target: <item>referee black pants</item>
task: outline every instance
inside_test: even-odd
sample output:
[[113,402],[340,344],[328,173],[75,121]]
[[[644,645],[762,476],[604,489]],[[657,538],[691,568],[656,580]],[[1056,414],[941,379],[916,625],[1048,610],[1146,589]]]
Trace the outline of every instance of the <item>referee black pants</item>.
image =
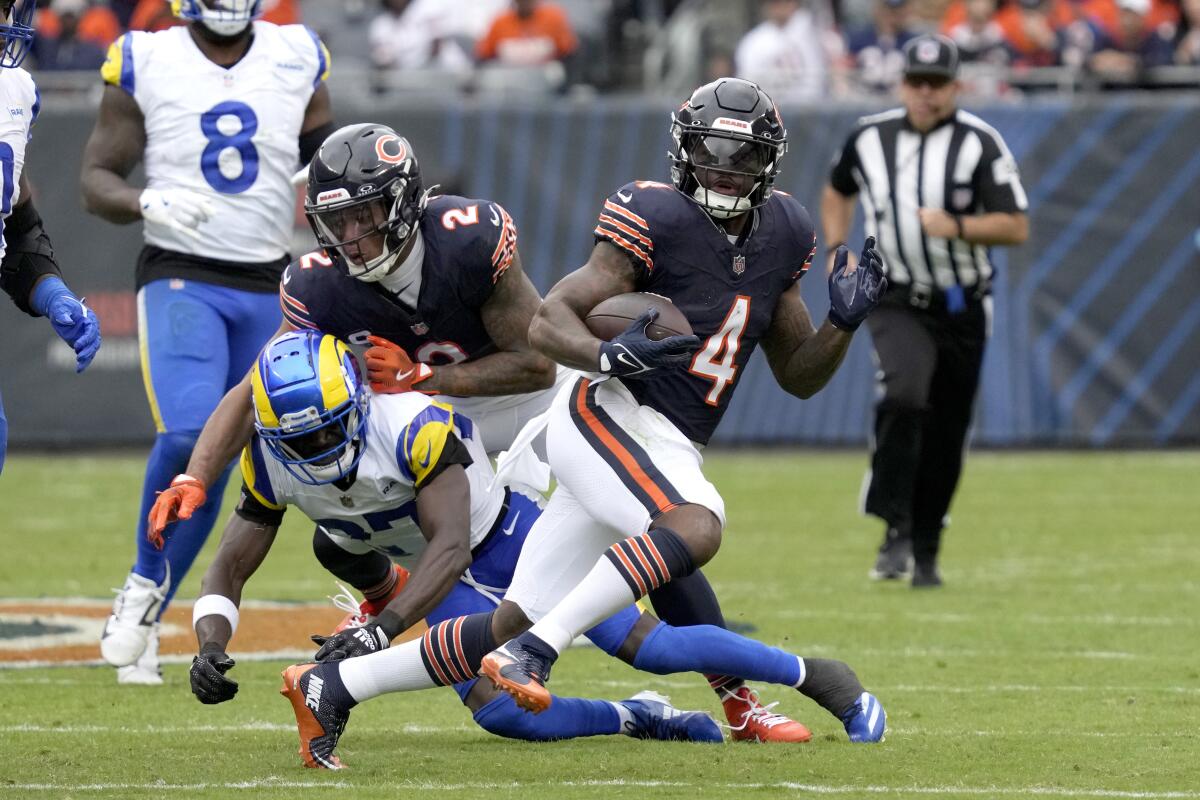
[[940,302],[924,310],[908,304],[906,292],[891,293],[867,319],[875,350],[882,390],[875,414],[874,445],[865,509],[902,533],[911,531],[914,559],[928,563],[936,559],[948,510],[962,470],[964,451],[986,344],[988,322],[983,300],[970,298],[964,311],[951,315]]

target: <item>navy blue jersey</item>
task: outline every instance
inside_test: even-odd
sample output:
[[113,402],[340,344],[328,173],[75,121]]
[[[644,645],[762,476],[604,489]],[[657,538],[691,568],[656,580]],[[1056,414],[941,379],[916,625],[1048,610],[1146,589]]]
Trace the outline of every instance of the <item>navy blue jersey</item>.
[[497,351],[483,324],[480,309],[489,298],[496,282],[511,264],[517,247],[517,231],[507,212],[496,203],[447,195],[430,198],[419,225],[425,248],[417,307],[412,309],[381,285],[355,279],[323,252],[308,253],[288,266],[280,283],[280,298],[285,318],[296,327],[317,329],[356,344],[365,344],[367,334],[381,336],[401,346],[414,360],[435,364],[455,363],[475,359]]
[[628,184],[607,199],[594,234],[597,240],[607,241],[625,251],[636,271],[636,289],[668,297],[685,315],[702,344],[688,368],[666,372],[643,380],[629,380],[625,383],[639,402],[660,411],[694,442],[706,444],[725,412],[742,370],[771,323],[780,296],[802,276],[811,263],[815,249],[815,230],[807,210],[791,196],[778,191],[756,213],[751,234],[735,245],[698,206],[668,184],[640,181]]

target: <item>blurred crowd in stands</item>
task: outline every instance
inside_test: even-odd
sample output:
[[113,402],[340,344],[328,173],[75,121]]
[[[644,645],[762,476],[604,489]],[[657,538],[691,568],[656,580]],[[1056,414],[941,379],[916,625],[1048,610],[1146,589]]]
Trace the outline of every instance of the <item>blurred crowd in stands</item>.
[[[1200,0],[336,0],[264,0],[265,19],[279,23],[306,22],[324,37],[339,68],[366,70],[376,91],[456,87],[463,90],[588,91],[678,91],[708,77],[731,73],[757,81],[772,93],[792,101],[890,93],[901,78],[903,44],[919,33],[938,31],[954,39],[963,55],[966,91],[985,96],[1044,89],[1200,85]],[[32,65],[37,71],[90,71],[100,67],[109,44],[125,30],[156,30],[178,23],[167,0],[41,0]]]

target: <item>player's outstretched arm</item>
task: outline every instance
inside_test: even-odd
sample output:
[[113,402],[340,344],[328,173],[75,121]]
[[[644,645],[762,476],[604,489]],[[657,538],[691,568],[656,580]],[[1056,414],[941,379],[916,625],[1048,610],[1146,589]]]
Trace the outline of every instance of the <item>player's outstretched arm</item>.
[[797,283],[781,295],[766,336],[760,342],[776,380],[785,391],[804,399],[811,397],[828,383],[843,359],[852,337],[834,326],[827,320],[819,329],[815,329]]
[[129,185],[127,178],[142,157],[146,141],[143,114],[134,99],[120,87],[108,85],[104,89],[96,123],[84,150],[81,174],[81,186],[83,203],[87,211],[116,224],[126,224],[142,219],[140,198],[141,189]]
[[[207,421],[193,450],[188,463],[187,474],[201,481],[206,487],[211,485],[225,468],[250,440],[254,430],[254,416],[250,372],[239,383],[227,392]],[[295,329],[285,321],[270,340]]]
[[486,330],[499,351],[470,362],[434,367],[432,376],[421,383],[421,391],[466,396],[489,396],[527,393],[546,389],[553,385],[555,377],[555,364],[530,346],[528,335],[531,322],[541,303],[540,295],[523,271],[519,255],[514,255],[511,265],[499,277],[490,297],[481,308],[481,317]]
[[[246,581],[255,573],[270,550],[279,526],[245,518],[235,511],[230,517],[213,560],[202,579],[201,596],[215,595],[227,598],[236,609],[240,604],[242,590]],[[199,645],[215,644],[224,649],[233,634],[233,625],[228,618],[219,614],[209,614],[195,619],[195,629]]]
[[614,245],[602,240],[596,244],[587,263],[561,280],[551,289],[534,318],[529,331],[529,342],[538,351],[557,362],[576,369],[597,371],[602,341],[589,332],[583,321],[592,308],[607,298],[635,290],[635,273],[629,258]]
[[417,490],[417,512],[421,530],[428,542],[403,589],[376,619],[390,640],[427,615],[441,602],[472,562],[470,543],[470,486],[464,466],[453,463]]
[[272,545],[279,525],[255,521],[242,517],[240,508],[231,518],[223,534],[216,557],[204,576],[201,595],[194,607],[194,626],[200,649],[188,672],[192,693],[204,704],[216,704],[233,699],[238,690],[238,683],[225,676],[236,663],[225,651],[236,628],[242,587],[247,579],[256,571]]

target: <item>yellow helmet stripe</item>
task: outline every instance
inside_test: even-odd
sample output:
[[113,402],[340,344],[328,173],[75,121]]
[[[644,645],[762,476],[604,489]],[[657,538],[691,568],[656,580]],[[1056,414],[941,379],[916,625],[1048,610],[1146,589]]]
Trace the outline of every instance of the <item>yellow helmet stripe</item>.
[[318,358],[317,371],[320,382],[325,409],[335,409],[350,401],[350,388],[343,369],[343,358],[350,354],[344,344],[331,335],[326,335],[321,338]]
[[259,424],[267,428],[280,428],[280,422],[271,405],[270,398],[263,383],[261,372],[261,360],[254,365],[251,372],[252,390],[252,397]]

